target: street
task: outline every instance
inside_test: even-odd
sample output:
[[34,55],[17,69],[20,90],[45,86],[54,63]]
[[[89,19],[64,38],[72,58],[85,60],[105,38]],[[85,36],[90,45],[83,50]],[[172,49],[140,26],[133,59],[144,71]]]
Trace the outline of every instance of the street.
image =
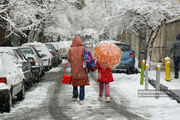
[[[0,114],[0,116],[1,120],[56,120],[69,120],[73,119],[78,120],[83,120],[87,119],[92,120],[98,119],[97,120],[111,119],[115,120],[138,119],[142,119],[141,117],[137,116],[137,115],[127,111],[125,106],[120,109],[120,108],[116,106],[112,99],[111,103],[106,103],[105,101],[101,102],[97,101],[98,95],[98,87],[96,82],[90,77],[90,79],[91,85],[86,87],[86,97],[83,105],[80,105],[78,101],[77,102],[73,102],[71,98],[72,96],[72,86],[70,85],[65,85],[61,84],[61,81],[63,69],[60,69],[60,68],[64,67],[64,64],[60,64],[59,68],[60,71],[49,72],[43,77],[41,82],[36,84],[33,88],[28,91],[25,100],[19,103],[15,103],[12,108],[12,111],[9,113]],[[36,93],[40,93],[40,95],[38,94]]]

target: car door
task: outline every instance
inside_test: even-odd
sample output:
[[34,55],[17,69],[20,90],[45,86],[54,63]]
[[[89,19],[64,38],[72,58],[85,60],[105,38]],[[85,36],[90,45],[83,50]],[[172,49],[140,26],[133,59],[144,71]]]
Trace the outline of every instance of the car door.
[[11,86],[9,87],[12,87],[13,93],[12,95],[15,96],[21,89],[23,78],[22,72],[18,67],[15,62],[9,54],[4,54],[4,58],[5,58],[4,60],[6,73],[9,80],[8,82],[9,82]]
[[27,81],[28,80],[29,80],[31,76],[30,77],[31,73],[31,65],[26,59],[18,50],[14,50],[16,56],[17,56],[19,63],[20,65],[21,63],[22,69],[22,70]]
[[43,62],[40,55],[37,50],[33,47],[32,48],[37,61],[38,67],[39,65],[42,70],[43,68]]

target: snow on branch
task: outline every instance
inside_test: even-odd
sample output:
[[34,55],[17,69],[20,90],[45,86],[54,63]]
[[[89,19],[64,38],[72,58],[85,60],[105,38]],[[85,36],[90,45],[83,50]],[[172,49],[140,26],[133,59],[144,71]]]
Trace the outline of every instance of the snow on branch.
[[5,3],[1,5],[0,6],[0,18],[5,20],[8,24],[7,29],[8,32],[9,30],[9,35],[7,35],[7,37],[14,33],[19,33],[24,36],[26,36],[27,35],[22,32],[25,30],[27,30],[32,29],[38,27],[39,24],[46,21],[47,17],[51,14],[53,7],[50,5],[55,3],[52,2],[52,0],[10,0]]

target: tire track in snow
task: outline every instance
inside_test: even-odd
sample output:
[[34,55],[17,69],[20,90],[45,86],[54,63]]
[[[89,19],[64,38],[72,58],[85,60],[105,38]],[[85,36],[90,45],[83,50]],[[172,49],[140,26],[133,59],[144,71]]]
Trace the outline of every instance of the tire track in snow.
[[[54,87],[55,87],[53,93],[52,90],[49,90],[49,94],[51,95],[50,97],[49,108],[48,106],[49,112],[53,118],[55,120],[70,120],[70,118],[69,118],[65,115],[63,113],[63,109],[66,109],[61,106],[59,106],[59,102],[58,100],[61,90],[61,86],[62,86],[61,82],[63,71],[63,69],[61,69],[61,71],[55,73],[51,73],[53,77],[52,81],[53,80],[54,80],[56,84]],[[63,67],[61,63],[61,67],[64,68],[64,64]]]

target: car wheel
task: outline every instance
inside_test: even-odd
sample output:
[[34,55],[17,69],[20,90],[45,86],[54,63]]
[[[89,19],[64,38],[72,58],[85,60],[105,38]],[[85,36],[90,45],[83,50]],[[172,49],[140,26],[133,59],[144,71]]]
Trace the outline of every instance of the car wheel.
[[49,66],[47,66],[46,71],[49,71]]
[[134,67],[132,68],[128,68],[127,70],[127,74],[134,74]]
[[10,112],[12,103],[12,99],[11,92],[9,92],[9,94],[8,98],[5,102],[4,107],[4,112]]
[[43,77],[45,74],[44,70],[43,72],[42,70],[40,77]]
[[24,83],[22,83],[22,87],[20,92],[18,93],[17,97],[18,101],[22,101],[25,97],[25,90]]
[[50,67],[49,65],[49,70],[52,69],[52,64]]

